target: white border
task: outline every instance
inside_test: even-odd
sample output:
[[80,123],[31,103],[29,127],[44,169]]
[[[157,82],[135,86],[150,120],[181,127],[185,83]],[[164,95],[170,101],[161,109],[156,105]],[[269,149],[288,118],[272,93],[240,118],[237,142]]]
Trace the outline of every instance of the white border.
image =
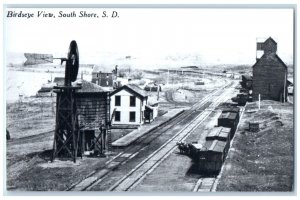
[[[5,4],[126,4],[193,4],[214,4],[218,5],[222,4],[226,6],[233,4],[251,5],[255,4],[259,5],[268,4],[278,5],[283,4],[296,4],[296,10],[298,10],[298,0],[251,0],[253,1],[245,0],[241,1],[241,0],[197,0],[160,0],[146,1],[128,0],[124,1],[118,0],[102,0],[98,1],[94,0],[48,0],[44,1],[38,0],[3,0],[2,6]],[[240,195],[243,195],[243,198],[248,199],[258,198],[271,199],[294,199],[297,197],[298,183],[298,177],[294,177],[297,179],[296,182],[295,194],[286,193],[289,196],[282,196],[275,193],[271,193],[267,196],[261,196],[262,194],[258,193],[259,197],[254,197],[255,193],[249,196],[244,196],[243,193],[232,193],[233,196],[224,196],[220,198],[225,199],[241,199]],[[89,198],[97,199],[101,198],[110,199],[122,198],[123,199],[140,199],[140,196],[120,196],[117,194],[113,193],[110,195],[118,195],[118,197],[112,196],[99,196],[89,196]],[[40,199],[40,196],[4,196],[5,199],[15,199],[15,198],[24,200],[25,199]],[[170,194],[173,196],[166,197],[162,192],[163,198],[172,199],[180,199],[182,200],[184,193],[176,193]],[[196,199],[219,198],[216,196],[190,196],[188,198],[192,199]],[[6,101],[5,103],[1,97],[1,110],[3,113],[4,118],[5,116],[5,109]],[[66,198],[65,196],[42,196],[46,199],[55,198]],[[2,172],[4,172],[4,158],[2,158],[0,162],[0,168]],[[0,81],[0,96],[3,97],[3,81]],[[3,181],[0,181],[0,187],[1,193],[3,196]],[[158,197],[149,196],[142,196],[143,199],[152,199]],[[84,196],[73,196],[68,198],[77,199],[82,199]],[[3,61],[3,47],[0,51],[0,60]],[[1,119],[0,122],[1,129],[4,130],[3,126],[5,119]],[[299,17],[299,13],[296,17],[296,28],[298,27]],[[0,155],[4,155],[4,148],[0,148]],[[3,137],[1,137],[1,142],[0,144],[4,144],[4,131],[3,133]],[[3,38],[3,29],[1,32],[3,40],[1,40],[2,48],[3,46],[3,41],[6,38]],[[2,16],[1,19],[3,25],[3,7],[0,12]],[[295,59],[297,60],[299,54],[298,50]],[[1,180],[3,180],[4,173],[1,173]],[[299,160],[299,154],[297,154],[296,162]],[[296,70],[295,76],[298,77],[298,70]],[[296,164],[297,172],[300,172],[298,167]],[[296,42],[296,48],[298,45],[298,39]],[[298,124],[298,120],[297,117],[295,123]],[[299,141],[299,137],[297,137],[297,144]],[[297,150],[297,145],[295,145],[295,150]],[[4,74],[1,74],[3,78],[4,78]],[[4,69],[0,71],[3,73]],[[299,109],[295,108],[297,109],[295,115]],[[296,90],[298,87],[296,84]],[[70,195],[74,195],[72,192]],[[43,195],[42,191],[40,194]],[[217,194],[211,194],[214,195],[219,195]],[[89,195],[94,195],[90,193]],[[142,194],[147,195],[147,193]]]

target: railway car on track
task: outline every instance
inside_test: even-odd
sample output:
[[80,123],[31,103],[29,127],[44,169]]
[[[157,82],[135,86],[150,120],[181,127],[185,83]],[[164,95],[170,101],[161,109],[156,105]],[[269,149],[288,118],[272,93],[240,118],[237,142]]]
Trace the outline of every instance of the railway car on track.
[[227,107],[222,110],[222,113],[227,113],[228,112],[233,113],[237,113],[237,116],[239,120],[240,114],[239,116],[240,110],[240,108],[239,107],[235,107],[231,106],[232,107]]
[[218,124],[219,128],[221,126],[229,128],[231,128],[231,133],[230,138],[233,138],[235,132],[237,127],[237,125],[239,121],[239,115],[238,113],[226,112],[225,113],[221,113],[221,114],[218,119]]
[[223,163],[226,157],[229,147],[229,143],[224,141],[216,140],[208,140],[203,144],[205,145],[195,144],[191,144],[190,151],[190,155],[192,158],[197,167],[197,170],[202,173],[209,174],[218,174],[221,169]]
[[217,127],[213,129],[206,137],[206,141],[215,140],[223,141],[229,143],[230,143],[231,137],[230,139],[231,128],[221,127]]
[[252,76],[246,75],[242,75],[242,81],[240,83],[242,87],[248,90],[252,90],[253,78]]
[[[221,114],[218,119],[218,127],[214,127],[207,135],[203,144],[197,143],[190,143],[186,145],[187,147],[185,154],[189,156],[193,161],[196,165],[198,172],[206,174],[217,174],[221,169],[222,165],[225,160],[230,146],[230,142],[232,139],[236,130],[239,121],[240,113],[240,107],[228,107],[223,109]],[[181,145],[178,145],[179,150]]]

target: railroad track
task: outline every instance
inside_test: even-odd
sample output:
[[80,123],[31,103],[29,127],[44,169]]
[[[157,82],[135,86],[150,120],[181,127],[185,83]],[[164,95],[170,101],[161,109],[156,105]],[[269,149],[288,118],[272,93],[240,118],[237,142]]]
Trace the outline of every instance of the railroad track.
[[214,184],[216,180],[216,178],[212,178],[214,177],[210,178],[200,178],[197,182],[193,190],[193,192],[212,192],[212,187]]
[[[224,167],[224,162],[223,165],[221,169],[219,174],[215,177],[208,177],[200,178],[197,182],[194,188],[193,192],[215,192],[216,190],[216,188],[220,178],[222,175]],[[241,111],[240,118],[241,119],[244,113],[245,109],[245,107],[242,107]],[[234,136],[230,143],[230,147],[231,147],[233,140],[234,142],[234,138],[236,135],[235,133]],[[239,122],[236,129],[236,131],[237,131],[240,124]],[[227,159],[229,152],[228,152],[225,160]]]
[[[210,102],[214,96],[219,96],[223,89],[233,86],[231,82],[207,96],[200,102],[193,105],[191,108],[175,118],[168,123],[158,127],[149,133],[139,139],[133,143],[133,147],[127,149],[111,159],[105,163],[105,167],[98,171],[92,173],[84,179],[74,184],[66,190],[72,190],[79,191],[90,190],[93,186],[101,183],[104,178],[108,177],[112,170],[116,168],[117,166],[122,165],[134,157],[140,152],[146,148],[149,144],[159,136],[164,133],[169,129],[178,124],[184,120],[192,116],[199,120],[202,116],[202,121],[212,112],[211,105],[215,106],[218,101]],[[129,173],[131,174],[143,171],[150,172],[142,167],[146,163],[152,162],[158,152],[165,152],[164,156],[167,156],[166,152],[171,152],[176,146],[176,142],[186,138],[185,136],[192,131],[190,127],[194,129],[198,121],[193,120],[189,123],[183,128],[181,128],[181,131],[174,136],[157,150],[147,157],[149,161],[147,162],[147,159],[142,162]],[[109,189],[111,191],[118,190],[118,185],[120,185],[129,178],[129,174],[117,182],[114,186]],[[142,179],[146,174],[139,173],[141,176],[131,184],[129,188],[125,188],[125,191],[129,190],[133,186],[137,184],[137,181]],[[205,106],[206,107],[209,105],[209,114],[202,115],[195,111],[200,109],[202,114]],[[160,164],[161,157],[155,162],[156,166]],[[123,160],[116,162],[117,158],[123,158]],[[184,131],[185,129],[190,131]]]
[[[163,145],[158,149],[151,154],[143,161],[122,178],[109,189],[109,191],[129,191],[133,189],[149,174],[164,160],[172,153],[177,146],[176,143],[182,140],[184,140],[209,116],[212,111],[211,109],[204,111],[197,117],[184,127],[176,134]],[[227,98],[228,91],[226,91],[211,104],[208,108],[212,108],[217,106],[223,101]]]

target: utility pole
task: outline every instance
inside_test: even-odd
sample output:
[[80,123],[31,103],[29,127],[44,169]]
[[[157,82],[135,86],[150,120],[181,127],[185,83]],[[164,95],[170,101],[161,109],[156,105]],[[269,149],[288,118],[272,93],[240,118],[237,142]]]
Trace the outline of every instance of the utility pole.
[[260,93],[258,97],[259,101],[259,105],[258,106],[260,111],[260,108],[261,98]]
[[283,98],[283,102],[286,102],[286,83],[287,73],[285,72],[284,86]]

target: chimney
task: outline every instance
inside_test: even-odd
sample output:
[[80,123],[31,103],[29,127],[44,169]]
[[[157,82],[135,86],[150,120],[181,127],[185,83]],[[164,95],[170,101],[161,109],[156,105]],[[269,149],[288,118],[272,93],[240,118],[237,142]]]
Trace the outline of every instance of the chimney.
[[117,78],[118,76],[118,65],[116,65],[115,68],[115,74]]

